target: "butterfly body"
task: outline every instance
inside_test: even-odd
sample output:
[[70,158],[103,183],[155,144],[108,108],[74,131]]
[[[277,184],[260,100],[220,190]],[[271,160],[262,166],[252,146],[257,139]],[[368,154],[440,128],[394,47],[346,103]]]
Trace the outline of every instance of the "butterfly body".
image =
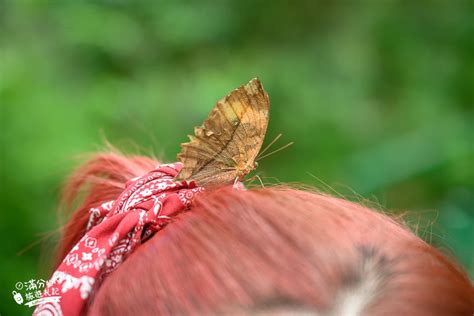
[[236,169],[236,176],[238,180],[241,180],[248,174],[252,171],[256,169],[256,165],[253,163],[251,164],[242,164],[237,166]]
[[261,148],[268,124],[269,98],[258,79],[253,79],[249,83],[238,88],[225,97],[218,101],[216,105],[202,125],[195,128],[194,135],[189,136],[190,142],[181,144],[182,149],[178,156],[178,160],[183,163],[183,168],[176,178],[178,180],[194,181],[200,185],[213,185],[231,183],[237,179],[241,180],[250,172],[256,168],[255,159]]

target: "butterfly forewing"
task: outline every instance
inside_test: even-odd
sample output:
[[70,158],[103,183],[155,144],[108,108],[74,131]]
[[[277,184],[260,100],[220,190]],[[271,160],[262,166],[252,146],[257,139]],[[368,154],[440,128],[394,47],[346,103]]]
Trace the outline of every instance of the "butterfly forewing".
[[258,79],[253,79],[247,84],[233,91],[229,95],[218,101],[216,105],[202,125],[195,128],[194,136],[190,136],[190,142],[181,144],[182,149],[177,158],[184,165],[177,177],[177,180],[194,181],[200,185],[211,184],[222,184],[231,182],[239,176],[239,167],[252,165],[262,145],[268,123],[269,100],[267,95]]

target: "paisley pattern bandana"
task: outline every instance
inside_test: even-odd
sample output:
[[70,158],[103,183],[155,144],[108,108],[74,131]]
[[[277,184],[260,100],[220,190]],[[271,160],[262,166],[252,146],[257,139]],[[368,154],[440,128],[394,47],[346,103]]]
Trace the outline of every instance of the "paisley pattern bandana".
[[85,307],[93,292],[107,275],[116,269],[136,247],[170,222],[173,216],[189,208],[194,196],[204,189],[191,182],[173,180],[183,166],[179,163],[161,165],[145,175],[128,181],[122,194],[115,200],[106,202],[99,206],[90,210],[90,216],[86,233],[71,250],[49,280],[42,297],[49,299],[36,307],[33,315],[79,315],[85,311]]

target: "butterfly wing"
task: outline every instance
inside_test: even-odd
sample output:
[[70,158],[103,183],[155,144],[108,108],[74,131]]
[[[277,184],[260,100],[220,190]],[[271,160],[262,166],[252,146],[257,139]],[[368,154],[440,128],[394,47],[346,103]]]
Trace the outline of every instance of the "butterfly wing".
[[268,124],[269,108],[269,98],[258,79],[253,79],[249,83],[238,88],[225,97],[218,101],[216,105],[202,125],[195,128],[194,136],[190,136],[190,142],[181,144],[182,149],[177,157],[183,166],[176,179],[181,180],[194,181],[200,185],[219,184],[232,182],[238,175],[237,166],[252,164],[261,148]]

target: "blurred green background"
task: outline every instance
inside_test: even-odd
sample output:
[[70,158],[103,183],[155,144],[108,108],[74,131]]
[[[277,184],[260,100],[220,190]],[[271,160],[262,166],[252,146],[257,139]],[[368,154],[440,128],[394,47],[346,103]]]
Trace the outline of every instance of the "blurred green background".
[[266,143],[282,131],[284,142],[295,141],[292,147],[261,161],[259,170],[264,176],[277,178],[283,182],[301,182],[328,191],[332,188],[347,198],[367,203],[396,214],[410,210],[407,221],[421,237],[453,256],[474,276],[473,246],[474,242],[473,102],[474,96],[474,1],[314,1],[300,2],[282,1],[168,1],[20,1],[0,1],[0,89],[1,119],[0,230],[2,242],[0,254],[0,315],[25,315],[32,311],[14,303],[11,292],[16,282],[48,276],[39,266],[40,254],[53,246],[54,241],[20,252],[44,234],[58,228],[56,208],[60,185],[76,164],[75,156],[103,148],[104,137],[125,152],[153,153],[172,161],[186,137],[206,116],[217,100],[234,88],[257,76],[261,79],[271,98],[271,117]]

